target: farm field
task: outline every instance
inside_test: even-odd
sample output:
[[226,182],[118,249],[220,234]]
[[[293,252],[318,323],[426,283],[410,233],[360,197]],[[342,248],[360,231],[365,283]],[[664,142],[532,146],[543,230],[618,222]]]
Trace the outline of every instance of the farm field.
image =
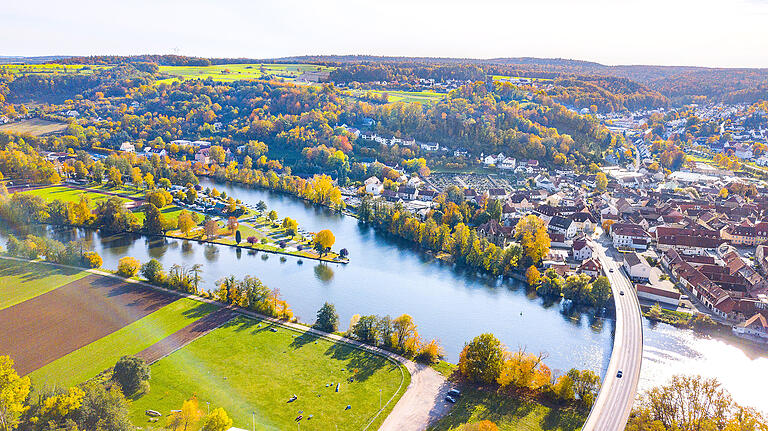
[[506,431],[576,431],[581,429],[586,419],[586,415],[567,409],[560,409],[545,406],[534,401],[525,400],[511,395],[505,395],[474,389],[465,389],[452,411],[429,428],[430,431],[447,431],[459,429],[464,423],[473,423],[488,420],[496,424],[499,430]]
[[160,72],[165,74],[170,75],[183,79],[206,79],[210,78],[214,80],[226,82],[251,79],[258,79],[266,75],[271,75],[290,79],[294,79],[306,72],[327,72],[333,69],[328,67],[308,64],[225,64],[221,65],[201,66],[160,66]]
[[[203,410],[209,402],[210,408],[223,407],[233,419],[235,427],[250,429],[253,412],[257,430],[283,430],[298,427],[296,417],[302,415],[301,428],[331,430],[363,429],[379,410],[379,389],[384,403],[395,395],[394,399],[369,428],[376,429],[409,383],[410,376],[402,367],[384,358],[351,347],[280,327],[274,333],[269,323],[238,317],[152,365],[151,391],[131,403],[131,418],[136,426],[149,426],[145,410],[154,409],[165,415],[172,409],[179,409],[184,400],[196,396]],[[287,402],[294,393],[298,398],[292,402]],[[340,382],[339,392],[334,388]]]
[[23,134],[24,133],[36,136],[41,136],[60,133],[66,129],[67,124],[45,120],[38,118],[33,118],[15,122],[0,125],[0,132],[15,133]]
[[390,91],[368,90],[356,90],[349,93],[354,97],[359,97],[367,93],[384,94],[388,94],[388,102],[400,102],[411,103],[415,102],[426,103],[434,103],[447,96],[447,93],[440,93],[429,91],[407,92],[409,91]]
[[[0,311],[0,351],[11,356],[19,373],[25,375],[110,334],[174,302],[178,298],[170,293],[164,293],[114,278],[92,274]],[[26,339],[25,343],[18,342]]]
[[181,298],[126,326],[52,362],[32,372],[30,376],[35,384],[43,384],[61,386],[71,386],[85,381],[114,365],[117,360],[124,355],[134,355],[193,323],[217,309],[217,306],[185,298]]
[[32,74],[39,75],[43,74],[78,75],[82,75],[91,74],[95,71],[101,69],[107,69],[113,67],[106,65],[74,65],[52,64],[27,64],[23,65],[13,64],[0,65],[0,71],[7,72],[17,75],[28,75]]
[[59,267],[51,265],[1,259],[0,264],[0,310],[10,307],[55,289],[61,286],[87,276],[89,273],[81,270]]

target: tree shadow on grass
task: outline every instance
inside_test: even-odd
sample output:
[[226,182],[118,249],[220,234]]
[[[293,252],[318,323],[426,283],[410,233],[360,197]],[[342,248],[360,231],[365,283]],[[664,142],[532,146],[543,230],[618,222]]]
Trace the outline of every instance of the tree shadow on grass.
[[581,414],[570,409],[562,408],[551,408],[543,419],[540,425],[545,430],[556,430],[575,431],[580,429],[584,424],[586,418]]
[[289,346],[294,349],[298,349],[306,345],[315,342],[320,338],[318,336],[309,332],[305,332],[293,338]]
[[188,318],[194,319],[198,319],[206,316],[218,308],[214,305],[205,303],[197,303],[195,306],[182,312],[182,315]]
[[29,282],[45,278],[51,276],[60,275],[69,276],[77,274],[80,270],[68,268],[64,268],[51,265],[41,264],[10,262],[3,262],[0,265],[0,277],[14,276],[21,278],[23,282]]
[[465,388],[462,395],[449,415],[445,417],[435,424],[432,429],[437,430],[445,430],[458,427],[470,421],[477,421],[488,420],[498,424],[507,423],[513,423],[533,412],[538,404],[528,401],[491,390],[484,390],[472,388]]
[[344,361],[348,370],[353,370],[354,374],[354,379],[358,381],[364,381],[371,377],[374,373],[388,365],[393,368],[397,367],[385,358],[374,354],[357,349],[343,342],[336,342],[327,349],[325,354],[330,356],[334,359]]

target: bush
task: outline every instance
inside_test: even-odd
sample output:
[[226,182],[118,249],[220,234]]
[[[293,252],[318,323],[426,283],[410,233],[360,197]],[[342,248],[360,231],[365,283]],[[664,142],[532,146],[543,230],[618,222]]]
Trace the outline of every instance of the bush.
[[112,379],[118,383],[126,396],[131,396],[140,389],[144,389],[145,393],[149,388],[150,368],[145,361],[134,356],[123,356],[114,367]]
[[163,266],[160,262],[153,258],[141,266],[141,273],[145,278],[151,282],[156,283],[161,282],[164,277],[163,270]]
[[98,253],[91,251],[83,253],[83,257],[84,263],[90,268],[100,268],[104,262],[101,257]]
[[118,268],[117,273],[121,276],[128,278],[135,276],[138,272],[140,268],[140,263],[136,258],[126,256],[120,259],[118,263]]
[[338,329],[339,317],[334,305],[327,302],[326,301],[317,314],[317,320],[314,326],[321,330],[330,333],[334,332]]
[[421,344],[415,358],[418,361],[427,364],[437,364],[444,355],[442,347],[438,344],[437,340],[433,339],[427,343]]

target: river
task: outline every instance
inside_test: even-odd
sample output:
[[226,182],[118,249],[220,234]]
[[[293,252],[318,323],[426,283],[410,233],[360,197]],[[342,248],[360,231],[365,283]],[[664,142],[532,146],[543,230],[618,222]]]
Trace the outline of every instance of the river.
[[[338,214],[286,195],[228,184],[214,184],[211,180],[201,179],[202,185],[216,188],[251,204],[263,201],[281,217],[290,216],[298,221],[300,227],[311,232],[329,228],[337,238],[334,249],[347,248],[350,254],[349,265],[321,263],[276,255],[173,239],[151,238],[135,235],[103,235],[99,232],[57,228],[53,235],[62,241],[83,235],[102,257],[106,268],[115,269],[121,256],[132,256],[143,262],[156,257],[167,269],[174,264],[203,263],[203,287],[210,290],[218,279],[231,274],[257,276],[268,286],[277,288],[301,321],[312,322],[316,312],[325,301],[333,303],[340,315],[342,331],[353,314],[372,314],[396,316],[405,313],[412,315],[423,338],[437,338],[446,351],[446,359],[455,363],[465,343],[481,333],[492,332],[511,349],[523,348],[530,352],[548,354],[547,364],[556,372],[564,372],[573,367],[592,369],[602,375],[607,367],[612,345],[613,319],[565,311],[560,304],[548,303],[527,291],[520,282],[500,280],[437,261],[403,242],[361,224],[355,218]],[[663,324],[653,324],[646,320],[644,324],[644,358],[640,384],[641,390],[663,382],[676,373],[692,373],[718,377],[739,402],[768,411],[768,397],[763,396],[761,383],[767,383],[768,358],[765,351],[729,341],[704,337]]]

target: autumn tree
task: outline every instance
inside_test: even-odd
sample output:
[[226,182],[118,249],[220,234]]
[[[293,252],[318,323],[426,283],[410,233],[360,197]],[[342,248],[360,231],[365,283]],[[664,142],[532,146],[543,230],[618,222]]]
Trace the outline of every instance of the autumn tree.
[[531,265],[526,271],[525,275],[527,283],[531,286],[536,286],[539,282],[541,278],[540,273],[535,266]]
[[607,190],[608,180],[606,174],[602,172],[600,172],[595,175],[595,182],[597,191],[602,192],[606,191]]
[[118,267],[117,272],[120,276],[128,278],[132,277],[136,275],[140,268],[140,262],[136,259],[132,257],[126,256],[118,260]]
[[314,242],[316,249],[323,255],[334,245],[335,241],[335,237],[330,230],[325,229],[318,232],[317,233],[314,238]]
[[566,373],[573,383],[574,391],[575,394],[582,403],[587,407],[591,407],[595,400],[599,391],[600,385],[600,379],[597,374],[590,370],[580,370],[573,368]]
[[460,355],[458,367],[461,374],[470,381],[484,384],[495,383],[501,374],[504,358],[504,349],[500,341],[493,334],[487,333],[478,336],[465,346]]
[[219,229],[218,224],[215,220],[211,219],[209,219],[205,222],[204,227],[204,233],[206,237],[206,239],[210,239],[217,235]]
[[0,429],[10,431],[17,427],[20,415],[26,411],[28,407],[25,405],[25,401],[30,391],[30,379],[28,376],[20,377],[14,369],[14,363],[10,356],[5,355],[0,357]]
[[286,230],[286,232],[292,236],[296,235],[298,231],[298,223],[294,220],[288,217],[285,217],[282,224],[282,228]]
[[228,218],[227,223],[227,227],[230,234],[234,233],[237,228],[239,225],[238,218],[232,216]]
[[188,237],[191,231],[196,225],[190,212],[186,210],[182,210],[179,214],[177,220],[177,224],[179,229],[184,235]]
[[196,425],[202,416],[198,401],[196,397],[193,397],[183,402],[181,409],[175,412],[168,417],[168,421],[167,428],[176,431],[186,431],[196,429]]
[[113,372],[112,379],[120,384],[121,389],[126,396],[130,396],[141,390],[145,392],[149,389],[150,369],[144,360],[134,356],[123,356],[117,362],[114,367]]
[[224,409],[219,407],[212,411],[204,418],[202,429],[206,431],[227,431],[232,425],[233,421],[229,417]]
[[537,215],[530,215],[521,219],[515,227],[515,236],[521,243],[525,255],[529,257],[535,265],[542,260],[549,251],[551,243],[550,239],[543,222]]

